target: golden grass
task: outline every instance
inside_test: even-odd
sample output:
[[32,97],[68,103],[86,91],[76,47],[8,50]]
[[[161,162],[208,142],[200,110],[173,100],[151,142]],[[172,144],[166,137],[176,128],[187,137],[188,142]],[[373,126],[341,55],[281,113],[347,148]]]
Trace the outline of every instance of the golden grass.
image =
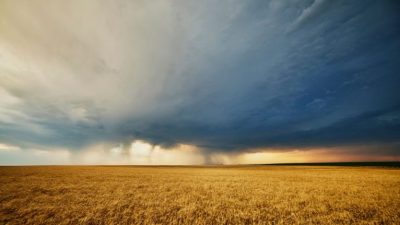
[[238,167],[92,167],[88,166],[76,167],[0,167],[0,224],[352,224],[400,224],[400,169],[341,167],[260,166]]

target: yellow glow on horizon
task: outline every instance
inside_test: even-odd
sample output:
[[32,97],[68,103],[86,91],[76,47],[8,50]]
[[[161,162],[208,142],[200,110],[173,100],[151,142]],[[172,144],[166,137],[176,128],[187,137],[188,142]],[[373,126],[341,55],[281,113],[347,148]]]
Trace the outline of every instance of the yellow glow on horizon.
[[400,156],[380,155],[376,155],[362,154],[359,152],[354,151],[354,149],[347,147],[342,148],[319,148],[299,150],[298,149],[290,151],[291,150],[266,150],[258,152],[250,153],[244,153],[237,155],[235,163],[240,164],[258,164],[281,163],[299,163],[322,162],[340,162],[363,161],[400,161]]
[[298,162],[305,162],[309,160],[303,152],[295,151],[291,151],[289,152],[264,152],[248,153],[244,153],[238,156],[238,163],[249,164],[254,164],[273,163],[277,163]]

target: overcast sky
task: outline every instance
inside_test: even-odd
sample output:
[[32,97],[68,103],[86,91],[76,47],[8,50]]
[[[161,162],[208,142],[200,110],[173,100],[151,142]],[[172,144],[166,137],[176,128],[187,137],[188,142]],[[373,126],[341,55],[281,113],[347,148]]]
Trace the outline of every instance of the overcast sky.
[[72,163],[157,164],[242,163],[251,162],[249,154],[265,154],[260,158],[268,162],[278,156],[285,161],[400,160],[400,2],[393,0],[271,0],[171,1],[125,0],[51,0],[0,0],[0,164],[67,164]]

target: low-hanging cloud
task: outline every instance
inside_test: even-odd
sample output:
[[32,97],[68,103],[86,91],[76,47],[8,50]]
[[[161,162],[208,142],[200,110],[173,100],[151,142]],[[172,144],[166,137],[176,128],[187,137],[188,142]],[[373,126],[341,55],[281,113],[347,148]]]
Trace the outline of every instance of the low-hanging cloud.
[[329,146],[396,143],[400,138],[400,96],[398,90],[400,67],[400,23],[399,4],[394,1],[296,1],[282,0],[260,1],[110,1],[14,1],[4,0],[0,5],[0,142],[25,148],[57,148],[82,149],[97,143],[128,143],[138,139],[167,148],[181,144],[196,146],[206,151],[241,151],[252,148],[301,146]]

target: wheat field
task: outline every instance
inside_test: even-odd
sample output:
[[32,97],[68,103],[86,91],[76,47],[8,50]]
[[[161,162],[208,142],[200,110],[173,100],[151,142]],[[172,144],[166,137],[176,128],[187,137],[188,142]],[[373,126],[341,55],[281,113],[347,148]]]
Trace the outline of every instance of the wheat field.
[[0,167],[0,224],[354,224],[400,224],[400,170],[394,168],[313,166],[222,166],[190,167],[66,166],[49,167]]

